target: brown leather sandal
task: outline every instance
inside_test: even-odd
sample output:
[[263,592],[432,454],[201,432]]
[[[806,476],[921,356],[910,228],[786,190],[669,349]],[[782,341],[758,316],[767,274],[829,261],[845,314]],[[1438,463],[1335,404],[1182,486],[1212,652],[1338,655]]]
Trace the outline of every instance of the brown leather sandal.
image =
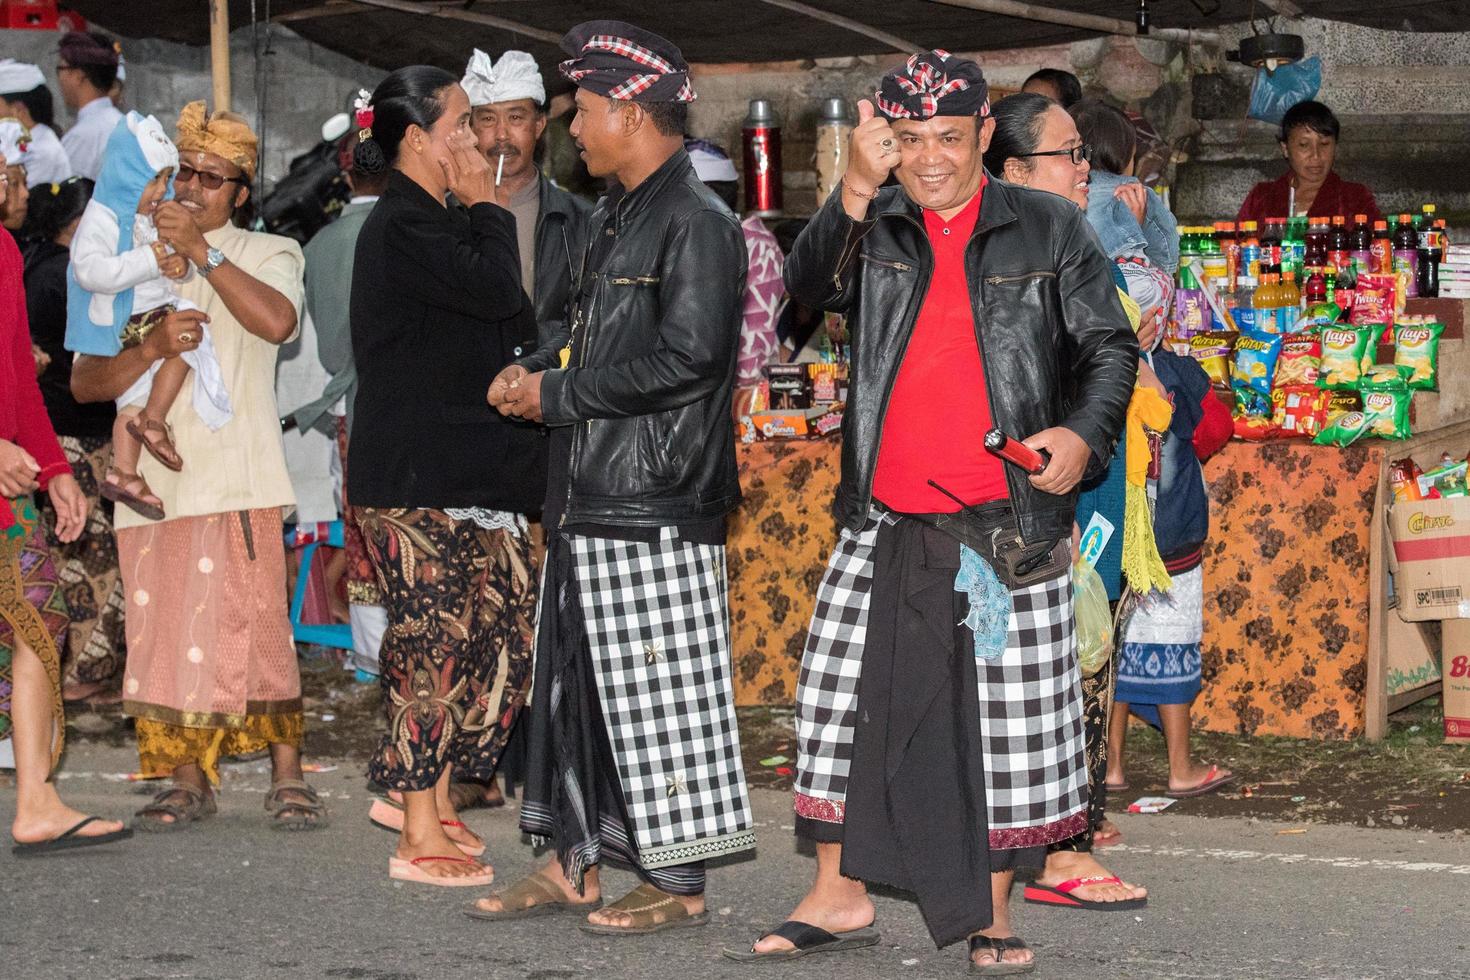
[[137,473],[124,471],[113,465],[108,471],[100,487],[100,496],[128,507],[149,520],[160,521],[165,518],[165,512],[160,499],[156,496],[143,478]]
[[[326,827],[329,822],[329,811],[321,801],[315,789],[305,782],[298,780],[283,780],[272,784],[266,796],[264,806],[272,820],[272,829],[291,831],[315,830]],[[286,797],[287,792],[298,794],[306,799]]]
[[647,883],[642,883],[606,909],[628,914],[632,921],[626,926],[616,926],[585,922],[579,926],[583,932],[599,936],[644,935],[672,929],[707,925],[709,918],[708,911],[690,914],[678,900]]
[[[170,425],[151,419],[128,420],[125,427],[128,433],[138,440],[146,451],[162,465],[177,473],[183,469],[184,463],[173,442],[173,433]],[[149,432],[161,433],[156,441],[148,437]]]
[[572,911],[592,911],[602,908],[602,901],[580,902],[568,901],[558,887],[539,874],[531,874],[519,880],[506,889],[491,896],[501,899],[502,907],[501,911],[490,911],[473,904],[465,909],[465,914],[472,918],[489,921],[501,921],[530,918]]
[[213,795],[206,795],[194,787],[176,782],[157,794],[151,802],[136,812],[133,821],[133,827],[140,831],[160,833],[178,831],[217,812],[217,806]]

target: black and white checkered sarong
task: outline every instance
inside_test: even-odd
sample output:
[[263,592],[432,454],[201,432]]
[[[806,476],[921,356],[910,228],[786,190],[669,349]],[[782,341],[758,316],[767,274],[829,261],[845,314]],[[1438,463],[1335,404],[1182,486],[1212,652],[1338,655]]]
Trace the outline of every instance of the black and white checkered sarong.
[[[1084,831],[1087,793],[1080,671],[1076,654],[1070,576],[1066,573],[1053,580],[1014,591],[1006,652],[992,660],[976,659],[991,847],[1037,847]],[[843,531],[820,584],[799,678],[796,713],[798,754],[795,806],[799,816],[837,824],[843,821],[873,572],[872,555],[881,525],[896,518],[875,511],[860,532]]]
[[754,847],[755,836],[739,746],[731,671],[724,547],[679,541],[673,529],[665,529],[663,540],[656,544],[569,535],[601,707],[640,864],[646,869],[683,864]]

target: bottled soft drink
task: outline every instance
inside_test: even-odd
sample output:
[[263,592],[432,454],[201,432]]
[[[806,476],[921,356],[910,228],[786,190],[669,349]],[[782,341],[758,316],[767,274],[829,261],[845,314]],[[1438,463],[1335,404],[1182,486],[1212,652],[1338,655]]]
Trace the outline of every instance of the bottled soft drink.
[[1283,251],[1285,236],[1285,218],[1268,218],[1260,239],[1262,257],[1261,261],[1262,271],[1280,274],[1283,269]]
[[1300,316],[1303,303],[1302,293],[1297,285],[1295,273],[1288,269],[1283,273],[1278,300],[1277,314],[1278,332],[1283,333],[1291,332]]
[[1324,301],[1328,303],[1335,303],[1337,293],[1338,277],[1338,273],[1332,266],[1328,266],[1324,271]]
[[1279,332],[1277,321],[1277,310],[1280,295],[1279,276],[1273,272],[1263,272],[1260,278],[1260,283],[1253,293],[1251,303],[1255,329],[1262,332],[1273,333]]
[[1393,272],[1397,275],[1407,274],[1407,290],[1405,295],[1411,298],[1417,296],[1417,278],[1419,237],[1407,212],[1399,215],[1398,224],[1392,237]]
[[1366,214],[1355,214],[1354,219],[1354,226],[1350,234],[1350,244],[1352,259],[1351,277],[1354,281],[1359,273],[1372,272],[1372,228]]
[[1443,221],[1434,218],[1434,205],[1425,205],[1425,210],[1427,222],[1426,227],[1421,231],[1418,254],[1417,281],[1418,295],[1425,297],[1437,297],[1439,292],[1439,268],[1441,257],[1441,245],[1440,238]]
[[1236,231],[1236,226],[1234,222],[1219,222],[1215,224],[1216,236],[1220,249],[1225,256],[1227,267],[1227,277],[1233,292],[1235,283],[1241,272],[1241,247]]
[[1237,280],[1232,313],[1239,330],[1256,329],[1254,297],[1258,287],[1257,279],[1243,272]]
[[1294,216],[1287,221],[1283,239],[1283,261],[1284,269],[1289,268],[1300,276],[1304,263],[1308,223],[1306,216]]
[[1346,269],[1351,261],[1351,237],[1348,232],[1344,216],[1338,215],[1332,219],[1332,223],[1327,240],[1327,255],[1325,264],[1330,266],[1340,271]]
[[1320,266],[1310,267],[1303,291],[1303,303],[1307,306],[1317,303],[1322,303],[1327,301],[1326,277],[1324,268]]
[[1328,262],[1329,240],[1332,226],[1326,217],[1311,218],[1305,239],[1303,259],[1305,267],[1321,267]]
[[1374,221],[1371,244],[1370,271],[1376,274],[1393,274],[1393,247],[1392,236],[1388,229],[1387,222],[1383,220]]
[[1257,278],[1261,275],[1261,244],[1258,235],[1258,224],[1254,221],[1245,221],[1240,224],[1239,240],[1241,253],[1240,258],[1240,271],[1242,275]]

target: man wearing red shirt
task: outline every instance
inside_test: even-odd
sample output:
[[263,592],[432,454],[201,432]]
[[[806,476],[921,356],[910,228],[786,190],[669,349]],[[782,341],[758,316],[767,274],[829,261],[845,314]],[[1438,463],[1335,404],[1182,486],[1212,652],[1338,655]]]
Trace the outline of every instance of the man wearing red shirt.
[[[879,942],[864,881],[881,881],[913,891],[937,945],[968,940],[974,972],[1027,972],[1035,958],[1011,928],[1007,895],[1016,868],[1043,865],[1046,845],[1085,829],[1088,794],[1069,567],[1076,484],[1110,458],[1137,375],[1138,345],[1117,297],[1109,264],[1080,211],[1063,199],[987,179],[981,159],[994,131],[983,74],[975,63],[937,50],[914,56],[884,77],[874,105],[862,100],[843,183],[803,231],[786,263],[787,290],[806,306],[845,313],[854,343],[836,513],[844,529],[818,593],[798,689],[797,833],[817,844],[817,880],[789,920],[731,958],[743,960],[854,948]],[[983,437],[994,427],[1047,455],[1045,469],[1030,475],[987,454]]]

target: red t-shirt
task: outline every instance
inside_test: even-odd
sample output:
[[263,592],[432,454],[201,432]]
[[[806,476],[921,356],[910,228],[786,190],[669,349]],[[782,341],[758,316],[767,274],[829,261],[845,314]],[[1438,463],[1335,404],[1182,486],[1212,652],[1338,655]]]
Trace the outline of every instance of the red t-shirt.
[[985,378],[964,264],[964,253],[978,219],[984,184],[971,201],[947,223],[932,211],[924,210],[924,222],[934,257],[933,274],[896,379],[883,424],[872,495],[889,508],[904,513],[951,513],[960,509],[956,502],[927,483],[931,479],[970,505],[1008,498],[1003,463],[984,449],[983,438],[992,425]]

